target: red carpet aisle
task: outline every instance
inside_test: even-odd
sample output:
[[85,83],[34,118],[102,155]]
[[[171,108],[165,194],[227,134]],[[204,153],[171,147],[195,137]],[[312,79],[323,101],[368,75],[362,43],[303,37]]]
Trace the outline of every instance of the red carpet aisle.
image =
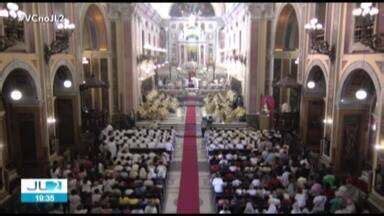
[[177,208],[177,213],[199,213],[199,190],[198,167],[197,159],[196,124],[196,117],[195,106],[187,106],[184,137],[183,152],[180,184],[178,201]]

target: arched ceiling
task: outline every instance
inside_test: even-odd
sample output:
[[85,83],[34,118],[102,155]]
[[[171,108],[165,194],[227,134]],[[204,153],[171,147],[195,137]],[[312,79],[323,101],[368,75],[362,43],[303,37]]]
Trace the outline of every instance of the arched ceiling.
[[280,13],[277,20],[276,32],[275,45],[275,50],[294,50],[298,48],[298,40],[299,42],[298,34],[299,36],[298,29],[298,22],[296,13],[294,8],[291,4],[287,4]]
[[181,3],[177,4],[172,4],[171,8],[169,13],[171,17],[187,17],[191,15],[195,15],[203,17],[210,17],[215,16],[215,12],[211,4],[209,3]]
[[98,6],[94,5],[91,5],[87,10],[84,22],[83,37],[83,46],[84,50],[100,50],[102,49],[107,50],[108,46],[107,44],[106,25],[104,18],[104,17]]
[[[170,14],[171,10],[174,5],[175,4],[182,4],[184,3],[150,3],[152,7],[153,8],[157,11],[162,18],[166,19],[170,18]],[[233,3],[205,3],[211,5],[214,11],[215,16],[222,16],[225,12],[225,10],[233,5]],[[199,3],[193,3],[196,4],[201,4]]]

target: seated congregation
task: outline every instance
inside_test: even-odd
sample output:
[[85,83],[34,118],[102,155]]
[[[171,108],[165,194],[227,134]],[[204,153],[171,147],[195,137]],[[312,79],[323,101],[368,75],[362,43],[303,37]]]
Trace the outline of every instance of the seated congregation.
[[[138,128],[128,129],[115,129],[109,124],[100,134],[100,144],[98,148],[98,154],[82,158],[78,157],[70,163],[64,163],[60,165],[56,162],[51,170],[51,177],[56,178],[68,178],[69,205],[61,208],[61,212],[70,213],[99,213],[103,214],[114,213],[160,213],[163,205],[166,188],[167,175],[175,143],[175,132],[174,128],[168,129]],[[60,212],[60,208],[52,208],[50,212]]]
[[363,207],[357,206],[358,198],[354,193],[355,189],[345,179],[334,176],[329,168],[314,162],[309,152],[292,152],[278,131],[271,130],[253,131],[246,129],[210,129],[205,134],[204,139],[208,154],[210,166],[211,182],[214,193],[214,198],[218,213],[230,213],[234,214],[249,213],[280,213],[284,214],[295,213],[352,213],[361,212]]

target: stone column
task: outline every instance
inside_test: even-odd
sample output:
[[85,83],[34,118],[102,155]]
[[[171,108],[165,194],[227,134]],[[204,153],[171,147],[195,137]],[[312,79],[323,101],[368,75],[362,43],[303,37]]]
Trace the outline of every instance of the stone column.
[[123,26],[122,39],[123,41],[127,41],[124,46],[123,57],[123,80],[124,85],[121,87],[124,89],[123,94],[123,99],[125,102],[125,106],[124,113],[127,113],[133,109],[137,106],[140,95],[140,89],[138,89],[138,80],[136,64],[136,50],[134,46],[136,40],[135,33],[134,14],[133,8],[130,8],[130,11],[125,11],[122,15],[122,22]]
[[116,11],[115,16],[116,20],[115,18],[116,34],[114,40],[116,40],[116,48],[117,75],[118,95],[119,105],[119,109],[122,113],[126,113],[127,111],[126,96],[126,92],[124,88],[125,75],[124,68],[124,50],[119,48],[123,47],[123,23],[120,12]]
[[[44,57],[44,43],[50,44],[48,38],[51,33],[48,28],[48,25],[41,25],[37,23],[33,23],[34,34],[35,42],[35,47],[37,55],[37,61],[36,65],[40,73],[41,86],[36,86],[36,88],[41,88],[42,90],[41,100],[39,102],[38,112],[39,114],[39,120],[38,125],[41,127],[36,129],[36,135],[41,143],[37,143],[36,149],[37,165],[39,169],[38,169],[41,175],[44,175],[48,168],[49,148],[49,134],[47,122],[47,116],[53,111],[49,108],[52,108],[52,104],[46,102],[49,98],[46,92],[52,92],[49,76],[49,65],[45,62]],[[47,4],[38,4],[36,3],[32,5],[32,10],[34,14],[48,15]]]
[[247,121],[252,125],[256,123],[259,113],[261,109],[261,96],[265,95],[265,84],[266,76],[265,78],[267,47],[267,17],[266,8],[264,4],[250,4],[249,7],[250,18],[251,18],[249,25],[250,30],[249,33],[249,39],[250,44],[247,63],[248,65],[248,69],[245,82],[245,103],[247,114]]
[[[8,155],[8,149],[6,121],[6,114],[4,110],[2,102],[0,102],[1,107],[0,116],[0,167],[2,171],[0,174],[1,181],[2,181],[4,186],[5,186],[5,181],[3,173],[5,169],[6,163],[7,165]],[[6,188],[5,187],[1,188],[0,189],[0,195],[2,190]]]
[[330,118],[333,120],[333,124],[326,126],[325,131],[327,137],[330,138],[330,158],[325,158],[329,161],[335,164],[335,167],[338,167],[337,157],[338,153],[337,152],[339,139],[337,138],[340,136],[338,128],[342,128],[342,122],[339,122],[339,116],[337,96],[337,89],[341,87],[339,81],[339,74],[342,70],[343,66],[342,64],[344,45],[345,35],[345,31],[340,31],[340,29],[346,29],[347,3],[336,3],[332,5],[334,8],[333,14],[340,14],[336,20],[332,24],[332,37],[331,41],[335,41],[329,45],[335,44],[336,46],[335,61],[332,65],[328,59],[327,63],[331,65],[330,66],[329,80],[328,87],[327,100],[326,113],[325,118]]

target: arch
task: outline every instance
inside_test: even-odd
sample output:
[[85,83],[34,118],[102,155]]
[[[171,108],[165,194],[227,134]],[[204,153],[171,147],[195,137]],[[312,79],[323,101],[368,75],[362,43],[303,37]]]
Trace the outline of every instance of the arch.
[[[340,83],[339,87],[337,91],[336,99],[336,103],[337,107],[339,107],[342,95],[343,90],[345,86],[346,81],[350,76],[353,72],[360,69],[367,73],[374,85],[375,89],[375,93],[378,98],[381,94],[380,93],[381,87],[379,79],[376,75],[375,71],[371,65],[368,62],[364,61],[357,61],[353,63],[352,63],[346,68],[342,74],[342,76],[340,79]],[[379,99],[375,102],[378,103]]]
[[175,3],[170,6],[169,15],[171,17],[183,17],[188,16],[197,12],[198,11],[200,12],[199,16],[207,17],[211,17],[216,15],[215,10],[212,4],[210,3]]
[[[172,7],[175,3],[165,3],[161,2],[163,3],[150,3],[153,9],[154,9],[158,12],[160,16],[164,18],[168,18]],[[215,15],[218,16],[220,16],[224,14],[227,9],[228,11],[229,5],[229,3],[209,3],[212,7]],[[233,4],[232,2],[231,4]]]
[[71,76],[73,85],[72,91],[76,91],[76,89],[78,89],[79,82],[79,78],[76,75],[75,70],[76,72],[74,65],[69,62],[69,61],[65,59],[61,59],[55,63],[54,64],[50,72],[51,78],[51,83],[50,83],[52,91],[53,93],[54,85],[54,81],[56,74],[60,67],[64,66],[65,68],[66,66]]
[[[2,96],[5,103],[6,104],[24,104],[24,105],[28,104],[29,105],[34,104],[38,101],[37,94],[37,89],[33,80],[33,79],[27,71],[23,69],[18,68],[14,70],[7,76],[7,77],[3,85],[1,90],[2,92]],[[22,100],[18,101],[16,101],[12,99],[10,93],[14,90],[19,90],[22,94],[23,95]]]
[[[73,78],[72,74],[67,66],[63,65],[57,69],[57,71],[54,76],[53,78],[53,82],[52,91],[54,96],[56,96],[57,93],[61,94],[64,93],[66,94],[75,92],[76,87],[73,83]],[[63,85],[65,80],[68,80],[72,82],[72,86],[69,88],[64,88],[64,86]]]
[[[300,26],[304,26],[302,25],[303,23],[302,16],[300,11],[302,11],[297,4],[298,3],[280,3],[280,4],[277,8],[275,12],[276,18],[274,22],[276,27],[277,19],[281,13],[284,8],[289,5],[290,6],[292,7],[295,12],[296,13],[299,25]],[[299,28],[299,32],[300,30],[302,28]]]
[[[354,175],[360,175],[366,165],[372,166],[374,151],[373,146],[377,137],[371,129],[372,117],[376,115],[382,108],[378,108],[381,102],[380,98],[381,94],[381,86],[380,81],[375,72],[374,68],[367,61],[355,61],[350,64],[343,70],[336,96],[336,105],[337,109],[336,114],[338,123],[337,128],[338,133],[336,139],[337,152],[336,153],[338,159],[337,164],[338,170],[350,172]],[[353,92],[358,89],[363,84],[368,92],[367,100],[356,100]],[[350,139],[342,134],[352,134]],[[356,169],[347,169],[351,166],[351,162]],[[346,98],[347,100],[342,102]]]
[[[288,3],[281,7],[277,14],[278,14],[276,18],[274,29],[275,32],[274,49],[278,48],[284,50],[289,49],[293,46],[292,48],[297,49],[299,48],[300,30],[299,16],[293,5]],[[289,44],[293,42],[293,45]]]
[[27,63],[20,60],[14,60],[4,67],[3,71],[0,76],[0,89],[2,89],[7,78],[9,74],[15,70],[20,69],[26,71],[28,74],[32,79],[34,83],[33,84],[35,87],[37,96],[37,100],[40,101],[42,100],[42,96],[41,83],[38,75],[34,67]]
[[329,79],[328,75],[329,73],[327,69],[327,68],[324,63],[317,59],[314,59],[307,68],[305,75],[304,81],[303,84],[305,85],[309,80],[311,73],[315,67],[319,67],[322,72],[323,76],[325,80],[325,84],[326,96],[328,92],[328,87]]
[[312,61],[311,62],[308,66],[307,66],[305,78],[305,84],[307,80],[308,81],[310,71],[316,66],[320,67],[322,71],[327,83],[328,83],[329,79],[328,75],[329,75],[328,67],[326,67],[326,66],[321,60],[317,59],[316,59]]
[[[98,50],[102,49],[109,50],[110,44],[109,35],[110,35],[108,22],[106,20],[107,15],[105,11],[103,6],[99,3],[83,3],[80,12],[80,33],[81,47],[81,51],[85,50],[86,46],[84,38],[86,34],[92,34],[87,27],[87,21],[95,24],[95,29],[90,30],[95,32],[93,32],[93,40],[96,36],[96,40],[97,46]],[[92,38],[92,35],[88,36]]]

